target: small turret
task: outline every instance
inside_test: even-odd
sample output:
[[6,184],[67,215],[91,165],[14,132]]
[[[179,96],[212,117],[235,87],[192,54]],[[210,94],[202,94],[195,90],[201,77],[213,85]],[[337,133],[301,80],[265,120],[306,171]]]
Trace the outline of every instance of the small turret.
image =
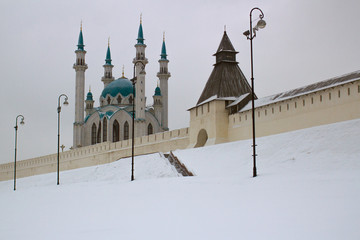
[[93,105],[94,107],[94,102],[92,92],[91,94],[91,89],[89,86],[89,93],[88,91],[87,96],[85,101],[86,107],[85,112],[86,110],[86,115],[88,115],[94,112]]
[[158,120],[161,124],[162,122],[162,111],[163,107],[162,100],[161,90],[159,86],[157,86],[155,90],[155,92],[153,96],[153,104],[155,116]]

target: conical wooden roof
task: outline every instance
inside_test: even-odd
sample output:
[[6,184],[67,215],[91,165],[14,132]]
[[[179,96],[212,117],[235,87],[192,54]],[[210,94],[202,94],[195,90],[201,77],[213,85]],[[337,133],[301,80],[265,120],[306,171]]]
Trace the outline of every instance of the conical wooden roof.
[[225,31],[217,51],[214,55],[216,58],[216,63],[214,64],[214,68],[197,103],[198,104],[214,96],[218,98],[231,97],[238,97],[246,93],[251,93],[251,88],[244,75],[238,65],[238,62],[236,62],[236,54],[239,52],[236,52],[230,40]]

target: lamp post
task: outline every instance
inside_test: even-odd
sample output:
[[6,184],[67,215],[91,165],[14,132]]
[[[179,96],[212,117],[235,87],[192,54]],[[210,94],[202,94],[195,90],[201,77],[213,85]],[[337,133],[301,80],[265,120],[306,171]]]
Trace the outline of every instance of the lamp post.
[[132,106],[133,110],[132,119],[132,162],[131,177],[131,181],[135,180],[134,179],[134,137],[134,132],[135,126],[134,128],[135,122],[135,85],[137,80],[137,76],[135,76],[135,69],[137,64],[140,63],[142,64],[142,71],[144,70],[145,66],[141,61],[137,61],[134,63],[133,72],[133,79],[131,79],[133,86],[133,97]]
[[[257,177],[256,160],[256,152],[255,131],[255,111],[254,100],[255,96],[254,91],[254,86],[253,65],[253,46],[252,41],[256,36],[256,31],[265,27],[266,23],[263,19],[264,15],[261,9],[256,7],[250,10],[250,29],[246,31],[243,33],[247,38],[250,42],[251,56],[251,78],[252,98],[252,125],[253,145],[252,143],[253,151],[253,177]],[[256,10],[260,11],[259,20],[254,28],[252,26],[252,13],[255,9]]]
[[61,94],[58,98],[58,106],[57,110],[58,114],[58,136],[57,153],[57,185],[59,185],[59,157],[60,141],[60,114],[61,110],[60,99],[63,95],[65,98],[65,99],[63,103],[65,106],[68,105],[68,99],[67,95],[63,94]]
[[21,117],[21,121],[20,124],[23,125],[25,124],[24,119],[25,118],[21,115],[18,115],[16,118],[16,123],[14,129],[15,127],[15,148],[14,165],[14,192],[16,189],[16,167],[17,151],[17,138],[18,122],[18,118]]

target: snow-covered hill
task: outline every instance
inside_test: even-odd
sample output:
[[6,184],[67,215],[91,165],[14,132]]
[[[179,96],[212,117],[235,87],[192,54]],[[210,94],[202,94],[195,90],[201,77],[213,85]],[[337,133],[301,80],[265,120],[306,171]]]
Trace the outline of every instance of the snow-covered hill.
[[348,239],[360,239],[360,120],[345,122],[266,137],[257,139],[257,164],[259,177],[252,178],[252,156],[251,141],[242,141],[195,149],[179,150],[173,153],[197,176],[193,177],[180,177],[174,168],[159,154],[135,157],[135,181],[130,182],[131,159],[122,159],[110,164],[63,172],[60,176],[60,186],[56,186],[56,173],[18,179],[17,184],[17,191],[13,192],[13,181],[0,182],[0,239],[176,239]]

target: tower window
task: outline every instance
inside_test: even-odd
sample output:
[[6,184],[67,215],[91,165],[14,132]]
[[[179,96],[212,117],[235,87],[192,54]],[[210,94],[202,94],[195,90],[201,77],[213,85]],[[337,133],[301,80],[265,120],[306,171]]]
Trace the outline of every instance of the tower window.
[[297,107],[297,102],[294,103],[295,107],[296,109]]
[[338,90],[338,95],[339,99],[341,95],[340,93],[340,90]]
[[111,100],[109,96],[107,99],[108,106],[111,102]]
[[314,100],[312,96],[311,98],[311,104],[315,103],[314,102]]
[[129,138],[129,125],[127,121],[124,123],[124,140],[128,140]]
[[322,102],[322,95],[320,95],[320,102]]
[[329,93],[329,100],[331,100],[331,93]]
[[133,99],[131,95],[129,98],[129,104],[132,104],[133,103]]
[[121,104],[122,99],[120,95],[119,95],[117,99],[118,104]]
[[303,106],[305,106],[305,98],[303,101]]

